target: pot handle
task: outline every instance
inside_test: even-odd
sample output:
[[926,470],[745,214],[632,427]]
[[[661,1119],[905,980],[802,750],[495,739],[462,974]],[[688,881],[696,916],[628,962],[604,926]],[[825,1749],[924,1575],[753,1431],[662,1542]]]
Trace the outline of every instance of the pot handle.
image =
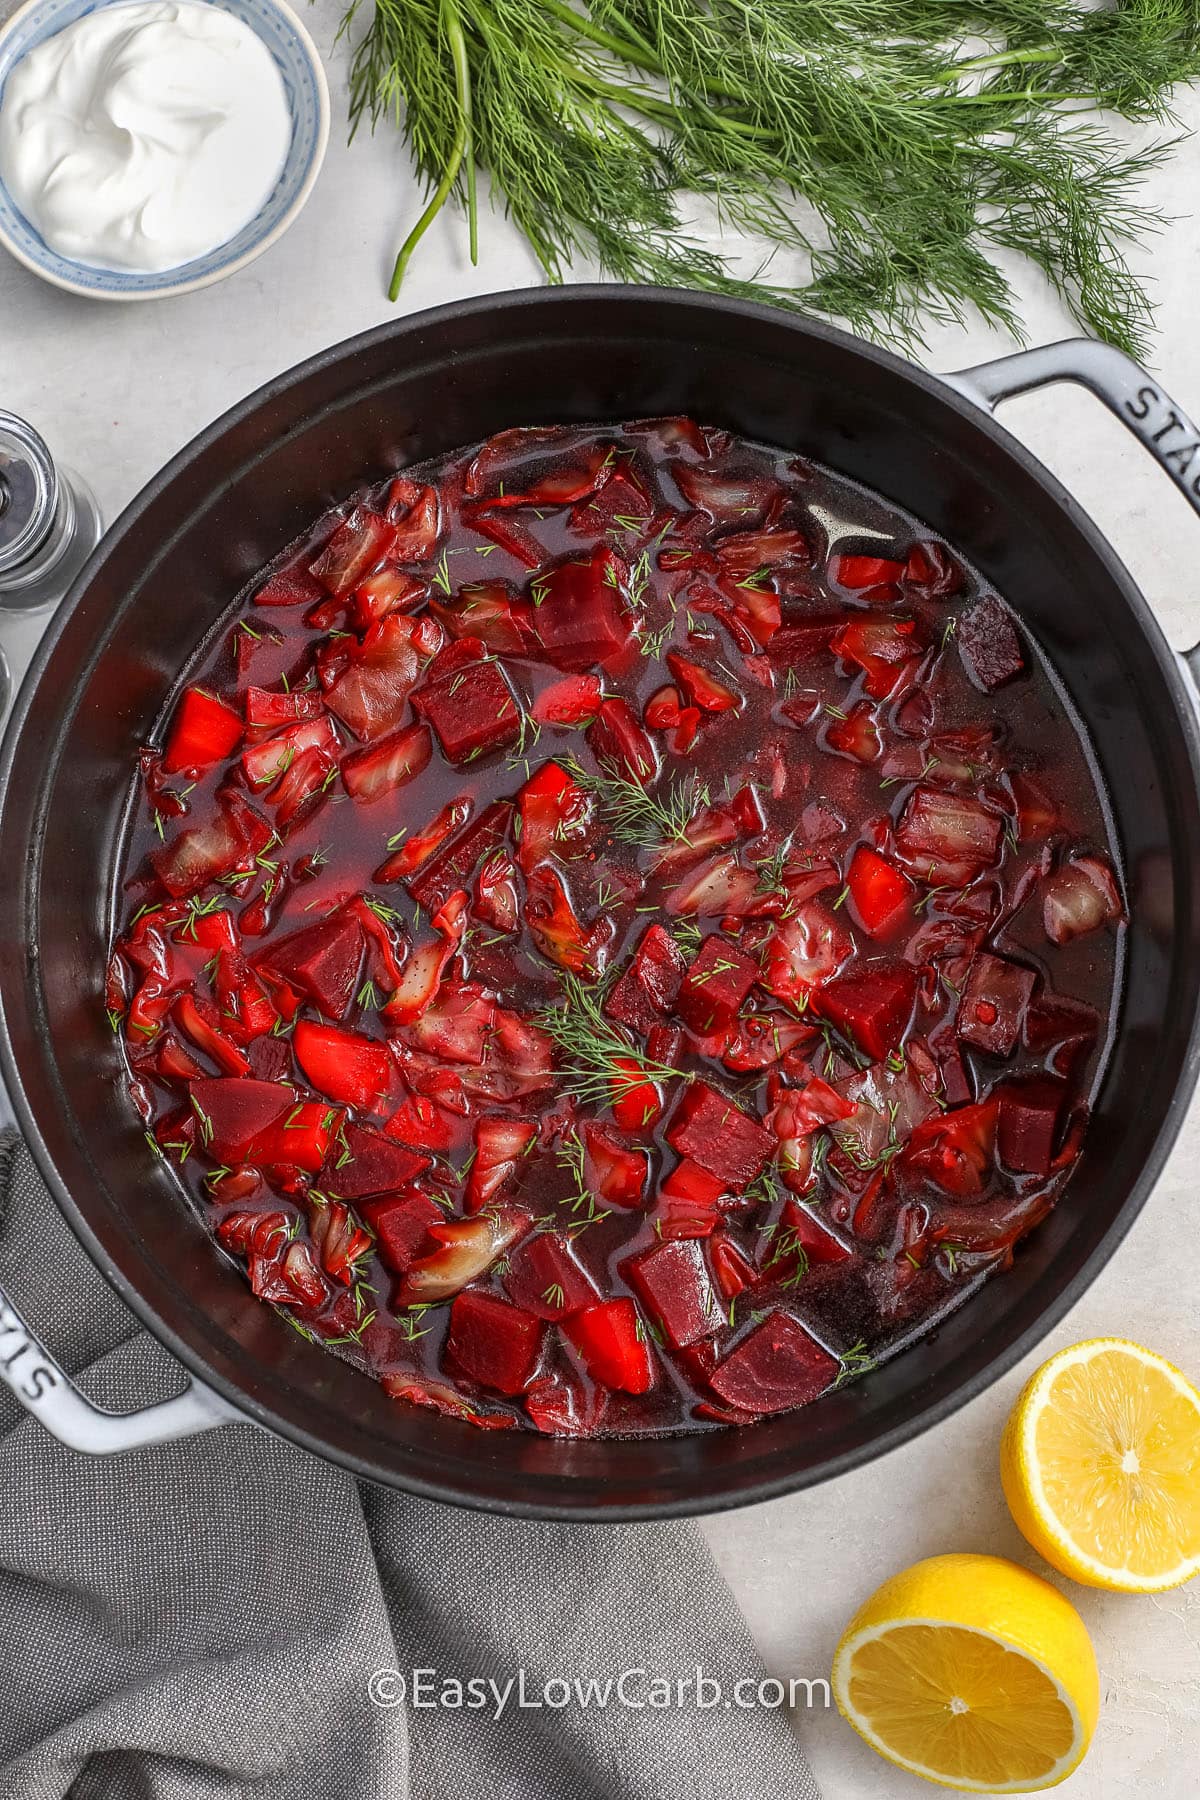
[[[1089,389],[1138,439],[1200,515],[1200,430],[1152,377],[1135,360],[1117,348],[1093,339],[1075,338],[1013,354],[942,377],[958,392],[990,411],[1006,399],[1058,382],[1071,381]],[[1200,644],[1180,654],[1193,684],[1200,690],[1200,648]]]
[[85,1398],[33,1333],[0,1289],[0,1376],[24,1407],[64,1444],[75,1450],[97,1455],[120,1452],[199,1433],[242,1416],[192,1378],[181,1395],[124,1416],[106,1412]]

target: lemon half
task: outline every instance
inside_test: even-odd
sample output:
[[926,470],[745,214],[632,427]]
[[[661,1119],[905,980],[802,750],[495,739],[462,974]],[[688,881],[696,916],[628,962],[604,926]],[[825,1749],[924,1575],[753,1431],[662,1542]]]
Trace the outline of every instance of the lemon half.
[[1089,1636],[1075,1608],[1047,1582],[1003,1558],[954,1553],[922,1561],[886,1581],[851,1620],[835,1652],[831,1686],[841,1712],[872,1747],[895,1764],[936,1783],[976,1792],[1019,1793],[1055,1785],[1072,1772],[1086,1754],[1098,1716],[1100,1682]]
[[1053,1356],[1030,1379],[1011,1412],[1001,1444],[1001,1479],[1012,1516],[1024,1536],[1052,1566],[1084,1584],[1124,1592],[1155,1592],[1181,1584],[1200,1569],[1200,1392],[1169,1361],[1134,1343],[1113,1337],[1082,1342]]

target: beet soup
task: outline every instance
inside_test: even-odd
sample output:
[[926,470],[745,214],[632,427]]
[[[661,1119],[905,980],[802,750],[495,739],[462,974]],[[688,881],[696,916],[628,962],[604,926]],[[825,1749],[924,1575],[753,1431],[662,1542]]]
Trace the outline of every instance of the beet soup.
[[1007,604],[918,523],[831,471],[682,418],[610,426],[516,429],[360,492],[255,580],[202,648],[154,746],[141,753],[106,997],[146,1133],[255,1292],[301,1332],[377,1376],[391,1395],[496,1427],[622,1436],[720,1428],[805,1404],[893,1351],[1012,1260],[1015,1245],[1059,1202],[1077,1159],[1116,1007],[1124,913],[1118,862],[1100,782],[1065,693]]

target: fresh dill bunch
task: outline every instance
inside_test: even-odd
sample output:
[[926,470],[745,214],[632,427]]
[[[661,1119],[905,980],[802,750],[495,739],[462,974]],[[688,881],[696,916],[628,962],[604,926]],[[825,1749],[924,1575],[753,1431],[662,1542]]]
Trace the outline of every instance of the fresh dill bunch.
[[575,757],[563,757],[563,765],[581,788],[595,797],[601,813],[617,841],[645,848],[659,848],[674,843],[686,842],[688,831],[698,810],[709,803],[709,789],[692,772],[669,783],[661,793],[654,793],[607,765],[598,772],[587,771]]
[[[1144,347],[1151,322],[1149,300],[1128,266],[1128,252],[1162,222],[1137,199],[1142,179],[1172,147],[1164,140],[1131,154],[1094,113],[1168,123],[1171,89],[1200,75],[1199,0],[1008,0],[790,0],[551,0],[370,0],[373,15],[352,56],[351,123],[392,118],[402,127],[431,198],[396,259],[392,297],[429,222],[451,197],[467,210],[473,261],[477,254],[477,168],[488,169],[494,194],[525,235],[552,282],[581,259],[624,281],[691,287],[834,316],[867,335],[911,346],[930,321],[962,321],[973,312],[1020,335],[1014,288],[997,259],[1014,252],[1038,266],[1085,328],[1134,352]],[[727,256],[684,224],[692,195],[712,203],[720,226],[761,242],[763,262],[753,279],[738,275]],[[353,0],[342,29],[351,32],[365,0]]]
[[603,1106],[622,1099],[641,1085],[691,1079],[686,1072],[645,1055],[621,1028],[608,1019],[602,1010],[604,987],[591,986],[567,971],[561,975],[562,999],[538,1012],[537,1023],[552,1038],[560,1054],[559,1077],[562,1088],[584,1104]]

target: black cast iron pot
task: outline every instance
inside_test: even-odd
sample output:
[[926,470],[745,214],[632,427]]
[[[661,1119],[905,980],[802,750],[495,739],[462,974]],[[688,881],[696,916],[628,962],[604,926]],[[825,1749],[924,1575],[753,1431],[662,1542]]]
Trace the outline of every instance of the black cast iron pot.
[[[1080,380],[1125,419],[1200,511],[1200,437],[1156,385],[1120,353],[1078,341],[940,380],[833,330],[746,305],[670,292],[605,287],[509,294],[442,308],[375,331],[314,359],[251,396],[190,445],[134,502],[96,551],[50,629],[14,711],[0,765],[0,981],[3,1070],[20,1122],[54,1196],[97,1265],[195,1379],[178,1399],[123,1420],[93,1412],[14,1313],[0,1305],[0,1371],[52,1428],[82,1449],[109,1449],[201,1428],[233,1415],[251,1419],[368,1478],[443,1499],[519,1513],[600,1519],[710,1511],[797,1490],[864,1462],[941,1420],[1009,1367],[1058,1320],[1114,1252],[1160,1172],[1196,1079],[1200,924],[1200,735],[1187,662],[1172,653],[1127,572],[1068,493],[990,418],[993,401],[1048,380]],[[215,1252],[132,1118],[101,996],[113,882],[135,748],[150,735],[186,659],[245,580],[321,511],[362,481],[513,425],[681,412],[811,455],[886,495],[961,548],[1015,606],[1065,679],[1103,766],[1127,870],[1131,910],[1121,1022],[1080,1164],[1063,1201],[994,1281],[931,1335],[864,1379],[806,1409],[743,1430],[649,1441],[576,1442],[490,1432],[391,1402],[374,1382],[302,1340],[249,1294],[241,1274]]]

